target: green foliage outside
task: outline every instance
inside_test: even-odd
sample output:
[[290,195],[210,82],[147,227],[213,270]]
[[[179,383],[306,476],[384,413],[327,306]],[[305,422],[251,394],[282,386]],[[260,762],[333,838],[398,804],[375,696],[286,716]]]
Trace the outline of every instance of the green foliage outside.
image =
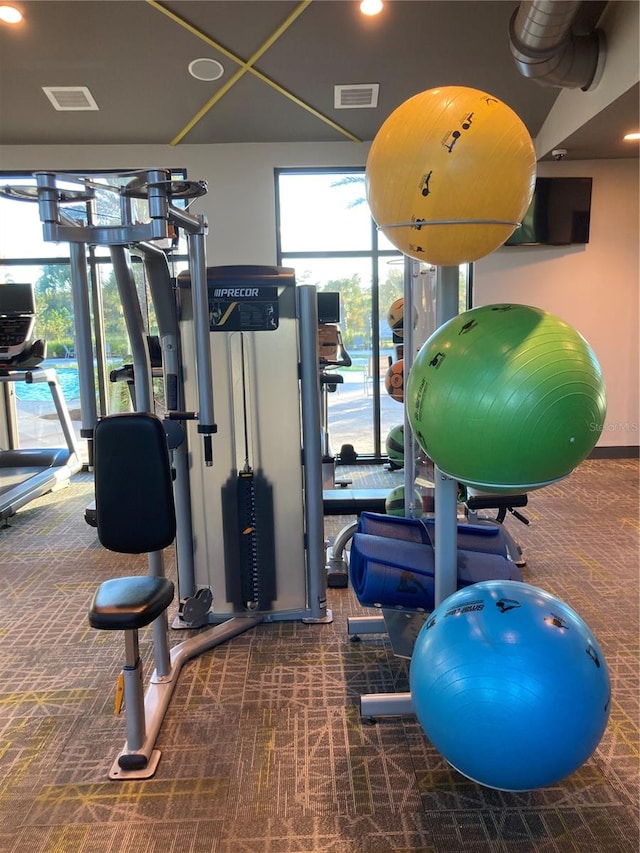
[[[341,330],[344,343],[347,349],[370,349],[372,341],[372,293],[370,284],[363,284],[359,275],[356,274],[348,278],[331,280],[325,283],[317,284],[319,291],[340,292],[342,315]],[[379,283],[380,344],[381,348],[392,346],[392,335],[386,321],[387,308],[398,298],[403,295],[403,270],[401,266],[389,269],[387,278]]]
[[[66,265],[56,265],[52,264],[43,266],[41,275],[35,283],[36,305],[36,317],[35,336],[47,341],[48,358],[62,358],[75,354],[75,338],[70,266]],[[106,275],[101,275],[101,283],[104,329],[108,358],[125,359],[131,351],[126,330],[121,303],[113,271]],[[134,273],[138,290],[146,297],[141,269],[134,266]],[[142,304],[146,303],[145,297]]]

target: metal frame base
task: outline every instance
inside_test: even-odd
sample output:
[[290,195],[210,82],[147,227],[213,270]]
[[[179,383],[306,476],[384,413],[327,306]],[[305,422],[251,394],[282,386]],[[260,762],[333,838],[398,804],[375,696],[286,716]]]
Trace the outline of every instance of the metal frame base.
[[109,779],[117,781],[122,781],[148,779],[155,775],[161,756],[161,751],[158,749],[153,749],[145,767],[139,770],[123,770],[119,764],[120,755],[125,754],[124,752],[120,754],[111,767],[109,774]]
[[[386,693],[364,694],[360,695],[360,715],[370,724],[374,723],[377,717],[402,716],[408,716],[415,715],[410,692],[401,692],[399,693]],[[359,639],[359,635],[384,634],[390,634],[384,615],[380,613],[371,616],[349,617],[347,621],[349,637],[353,640]],[[404,617],[411,616],[411,614],[399,614]],[[423,615],[417,614],[422,619]]]
[[393,693],[363,694],[360,698],[360,710],[361,716],[371,719],[382,716],[406,716],[415,715],[411,695],[408,691],[403,693]]
[[387,634],[387,629],[384,617],[381,613],[374,616],[348,617],[347,623],[348,637],[355,638],[362,634],[366,635],[373,634]]
[[135,771],[123,771],[117,762],[121,755],[133,753],[125,744],[111,768],[109,778],[113,780],[144,779],[154,775],[160,756],[160,751],[154,748],[169,703],[183,665],[188,661],[261,623],[262,617],[251,617],[230,619],[200,635],[184,641],[170,649],[170,672],[165,676],[158,676],[157,671],[153,673],[144,698],[144,708],[132,709],[144,722],[145,738],[141,748],[136,753],[147,757],[145,767]]
[[327,608],[325,614],[325,615],[317,617],[305,617],[301,620],[303,624],[329,624],[333,622],[333,614],[331,610]]

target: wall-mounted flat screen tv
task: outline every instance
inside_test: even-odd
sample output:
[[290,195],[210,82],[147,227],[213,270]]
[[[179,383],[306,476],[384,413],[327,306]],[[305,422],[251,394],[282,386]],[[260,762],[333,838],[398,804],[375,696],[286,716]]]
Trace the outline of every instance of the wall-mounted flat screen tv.
[[537,178],[532,201],[523,219],[521,227],[516,229],[510,238],[505,242],[504,246],[588,244],[589,240],[592,179],[588,177],[552,177],[550,178]]

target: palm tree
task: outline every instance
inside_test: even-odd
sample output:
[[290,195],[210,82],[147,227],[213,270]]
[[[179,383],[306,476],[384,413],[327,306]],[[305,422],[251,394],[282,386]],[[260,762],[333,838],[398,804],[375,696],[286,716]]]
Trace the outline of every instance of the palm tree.
[[[339,181],[332,182],[331,187],[337,187],[351,185],[356,185],[364,191],[365,185],[365,178],[364,174],[350,174],[343,176]],[[363,204],[367,203],[366,194],[365,194],[356,198],[349,202],[347,206],[350,209]]]

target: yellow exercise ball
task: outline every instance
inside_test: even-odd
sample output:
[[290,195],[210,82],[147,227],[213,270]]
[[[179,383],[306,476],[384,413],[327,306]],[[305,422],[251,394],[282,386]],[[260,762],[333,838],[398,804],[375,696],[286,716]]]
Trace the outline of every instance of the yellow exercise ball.
[[375,222],[391,243],[407,256],[435,265],[455,265],[474,261],[487,255],[503,244],[521,221],[530,203],[535,183],[536,163],[534,147],[525,125],[512,109],[490,94],[469,87],[451,86],[427,90],[405,101],[386,119],[373,141],[366,164],[367,199]]

